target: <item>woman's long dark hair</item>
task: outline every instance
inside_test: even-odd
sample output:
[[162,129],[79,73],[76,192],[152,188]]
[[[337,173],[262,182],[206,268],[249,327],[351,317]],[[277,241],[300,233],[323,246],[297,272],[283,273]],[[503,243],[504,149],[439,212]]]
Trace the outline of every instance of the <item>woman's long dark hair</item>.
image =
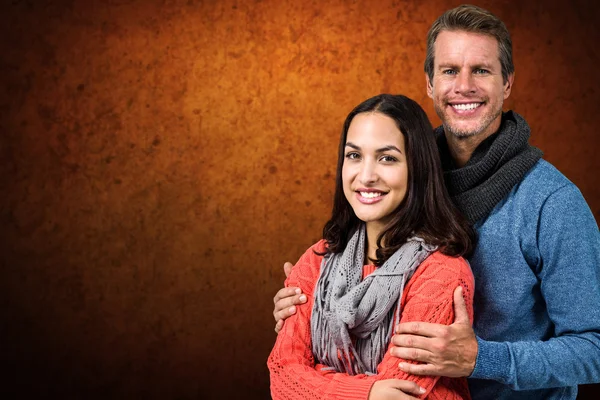
[[393,217],[377,239],[376,265],[381,265],[412,236],[416,235],[424,239],[427,243],[438,246],[442,253],[452,256],[465,256],[470,254],[474,240],[473,230],[453,204],[445,187],[439,154],[431,125],[424,110],[414,101],[403,95],[380,94],[365,101],[356,107],[346,118],[340,139],[333,208],[331,219],[324,225],[323,236],[327,243],[327,251],[331,253],[342,252],[352,234],[362,222],[356,215],[344,194],[342,178],[342,170],[345,158],[345,148],[348,130],[353,118],[360,113],[373,112],[384,114],[392,119],[404,136],[408,171],[407,193],[404,199],[393,213]]

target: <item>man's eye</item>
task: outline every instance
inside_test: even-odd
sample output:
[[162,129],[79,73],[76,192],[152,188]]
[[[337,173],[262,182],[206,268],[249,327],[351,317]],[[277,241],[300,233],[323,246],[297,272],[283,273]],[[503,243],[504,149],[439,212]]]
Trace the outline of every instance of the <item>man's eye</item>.
[[457,73],[456,70],[450,69],[445,69],[447,70],[443,70],[442,73],[446,75],[455,75]]
[[475,74],[488,74],[489,72],[488,70],[484,69],[477,69],[476,71],[475,69]]

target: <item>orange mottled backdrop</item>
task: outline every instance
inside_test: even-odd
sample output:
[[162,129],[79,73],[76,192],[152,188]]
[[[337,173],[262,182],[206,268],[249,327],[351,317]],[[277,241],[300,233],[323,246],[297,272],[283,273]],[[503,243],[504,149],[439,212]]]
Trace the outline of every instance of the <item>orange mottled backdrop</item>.
[[[124,399],[265,399],[270,395],[266,359],[274,340],[271,298],[283,282],[282,262],[296,259],[318,237],[330,211],[338,136],[345,116],[358,102],[381,92],[403,93],[421,102],[436,125],[439,121],[426,94],[422,66],[427,28],[439,14],[460,2],[447,0],[310,1],[248,0],[197,1],[191,0],[1,0],[0,9],[0,351],[3,368],[0,398]],[[599,7],[595,1],[476,1],[503,18],[513,35],[517,81],[507,105],[525,116],[533,129],[532,142],[546,151],[544,156],[580,187],[597,219],[600,215],[598,127],[600,123],[598,72]],[[580,397],[593,396],[596,386],[587,386]]]

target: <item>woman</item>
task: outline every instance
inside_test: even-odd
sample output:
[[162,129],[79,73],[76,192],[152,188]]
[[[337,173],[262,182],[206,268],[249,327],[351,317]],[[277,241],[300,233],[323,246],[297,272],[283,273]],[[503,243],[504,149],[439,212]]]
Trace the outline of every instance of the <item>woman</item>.
[[413,380],[423,389],[422,397],[446,399],[469,398],[466,381],[462,379],[410,376],[398,369],[398,360],[387,352],[393,328],[397,322],[420,321],[450,324],[453,319],[453,289],[461,284],[471,319],[474,282],[468,263],[461,257],[471,252],[472,231],[453,206],[446,191],[431,126],[424,111],[418,104],[404,96],[383,94],[367,100],[355,108],[346,118],[340,142],[332,216],[323,229],[323,239],[308,249],[293,269],[285,285],[300,287],[309,299],[307,305],[298,307],[297,312],[286,320],[268,360],[271,380],[271,392],[274,399],[375,399],[394,398],[396,379]]

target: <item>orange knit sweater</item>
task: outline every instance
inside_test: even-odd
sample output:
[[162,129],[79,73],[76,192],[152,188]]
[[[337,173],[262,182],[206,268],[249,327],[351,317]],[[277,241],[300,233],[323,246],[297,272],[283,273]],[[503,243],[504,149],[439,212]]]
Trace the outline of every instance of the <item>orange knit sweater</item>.
[[[325,366],[316,364],[312,353],[310,329],[310,318],[314,302],[313,293],[319,274],[322,257],[315,254],[313,250],[323,252],[325,248],[325,241],[321,240],[306,251],[294,267],[286,282],[286,286],[300,287],[307,296],[308,300],[307,304],[297,307],[297,312],[286,320],[267,362],[270,372],[272,398],[278,400],[311,399],[367,399],[374,381],[393,378],[414,381],[427,390],[420,398],[437,399],[470,399],[466,379],[456,379],[410,375],[403,372],[397,366],[401,360],[393,356],[387,351],[377,370],[377,374],[369,376],[364,374],[352,376],[342,373],[320,370]],[[435,252],[422,262],[406,285],[401,298],[401,322],[420,321],[450,325],[454,321],[453,298],[453,291],[460,284],[463,288],[463,293],[471,320],[473,316],[473,303],[474,279],[469,266],[463,258],[454,258]],[[363,278],[374,271],[374,265],[365,265],[363,269]]]

